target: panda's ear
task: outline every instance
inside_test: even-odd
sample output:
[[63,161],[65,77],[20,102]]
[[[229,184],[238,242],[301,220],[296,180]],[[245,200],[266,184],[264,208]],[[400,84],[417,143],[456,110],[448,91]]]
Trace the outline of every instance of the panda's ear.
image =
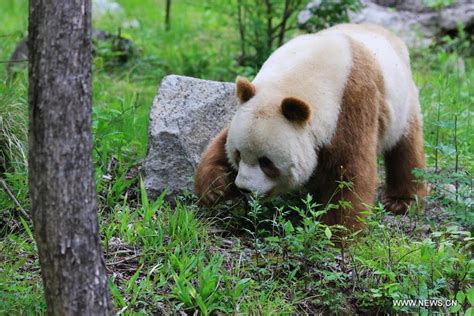
[[283,100],[281,106],[281,110],[283,114],[288,120],[299,123],[305,123],[309,121],[311,117],[312,113],[311,107],[304,101],[300,99],[293,97],[288,97]]
[[244,103],[251,99],[255,94],[256,92],[255,86],[246,78],[239,75],[236,79],[236,94],[241,103]]

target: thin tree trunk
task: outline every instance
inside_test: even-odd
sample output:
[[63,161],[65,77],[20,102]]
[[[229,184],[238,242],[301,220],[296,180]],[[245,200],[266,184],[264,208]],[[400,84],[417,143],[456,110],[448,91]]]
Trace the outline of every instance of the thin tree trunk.
[[284,8],[283,13],[278,39],[278,46],[280,46],[283,44],[286,28],[286,24],[289,17],[291,16],[290,3],[291,0],[285,0]]
[[108,293],[106,271],[101,249],[97,219],[96,196],[92,162],[91,107],[91,0],[29,0],[29,112],[30,118],[29,141],[29,183],[34,226],[48,311],[49,315],[109,315],[112,308]]
[[266,11],[267,21],[267,28],[266,32],[267,40],[267,52],[271,52],[273,48],[273,28],[272,19],[273,11],[272,4],[270,0],[265,0]]
[[171,4],[171,0],[166,0],[166,5],[165,12],[166,10],[165,17],[165,30],[168,31],[170,30],[170,16]]
[[247,56],[245,46],[246,48],[246,34],[244,13],[245,11],[244,5],[241,0],[237,0],[237,16],[238,24],[240,39],[240,48],[241,52],[239,58],[239,64],[242,65],[244,64],[244,60]]

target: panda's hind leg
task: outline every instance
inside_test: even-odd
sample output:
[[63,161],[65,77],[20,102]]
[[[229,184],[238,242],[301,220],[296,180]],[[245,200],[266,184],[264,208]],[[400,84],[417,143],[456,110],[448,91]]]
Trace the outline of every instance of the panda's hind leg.
[[384,153],[384,157],[386,174],[386,184],[381,200],[387,210],[395,214],[405,214],[413,203],[419,202],[422,205],[423,198],[426,193],[426,187],[424,183],[415,177],[412,170],[425,168],[425,161],[423,145],[423,137],[421,119],[417,116],[411,121],[407,132],[394,147]]

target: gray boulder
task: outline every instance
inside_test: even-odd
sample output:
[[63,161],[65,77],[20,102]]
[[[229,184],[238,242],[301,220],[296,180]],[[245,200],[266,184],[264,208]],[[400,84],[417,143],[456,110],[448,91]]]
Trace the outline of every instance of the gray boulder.
[[422,12],[419,6],[413,6],[410,11],[407,10],[395,9],[376,4],[370,1],[362,0],[364,8],[358,12],[351,12],[349,16],[352,23],[370,23],[384,26],[389,29],[402,38],[409,47],[426,47],[430,45],[437,34],[439,30],[437,19],[438,13],[429,11]]
[[[467,30],[474,30],[474,0],[457,0],[451,5],[440,8],[435,8],[427,6],[425,2],[421,0],[361,0],[363,7],[359,12],[349,12],[349,18],[351,23],[371,23],[381,25],[391,30],[405,40],[408,46],[413,47],[425,47],[432,43],[435,39],[443,36],[447,34],[455,34],[459,23],[463,23]],[[311,30],[310,22],[313,15],[312,11],[321,4],[321,0],[311,0],[298,17],[298,23],[303,29]]]
[[224,127],[229,124],[237,108],[238,103],[235,94],[235,85],[231,83],[216,82],[174,75],[170,75],[163,79],[157,95],[153,103],[150,116],[148,151],[144,166],[145,176],[144,183],[149,196],[154,199],[166,188],[170,197],[184,192],[192,191],[194,171],[200,159],[201,154],[211,139]]

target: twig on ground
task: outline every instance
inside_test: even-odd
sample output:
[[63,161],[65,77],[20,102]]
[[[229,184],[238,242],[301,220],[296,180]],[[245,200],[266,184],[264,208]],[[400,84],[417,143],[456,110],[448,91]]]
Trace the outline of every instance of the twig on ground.
[[7,194],[14,203],[19,209],[22,215],[29,220],[32,220],[27,212],[21,205],[12,192],[9,187],[5,180],[1,177],[0,178],[0,183],[3,188]]
[[142,254],[138,254],[128,257],[125,258],[121,260],[114,262],[107,263],[107,266],[113,266],[132,260],[137,258]]

